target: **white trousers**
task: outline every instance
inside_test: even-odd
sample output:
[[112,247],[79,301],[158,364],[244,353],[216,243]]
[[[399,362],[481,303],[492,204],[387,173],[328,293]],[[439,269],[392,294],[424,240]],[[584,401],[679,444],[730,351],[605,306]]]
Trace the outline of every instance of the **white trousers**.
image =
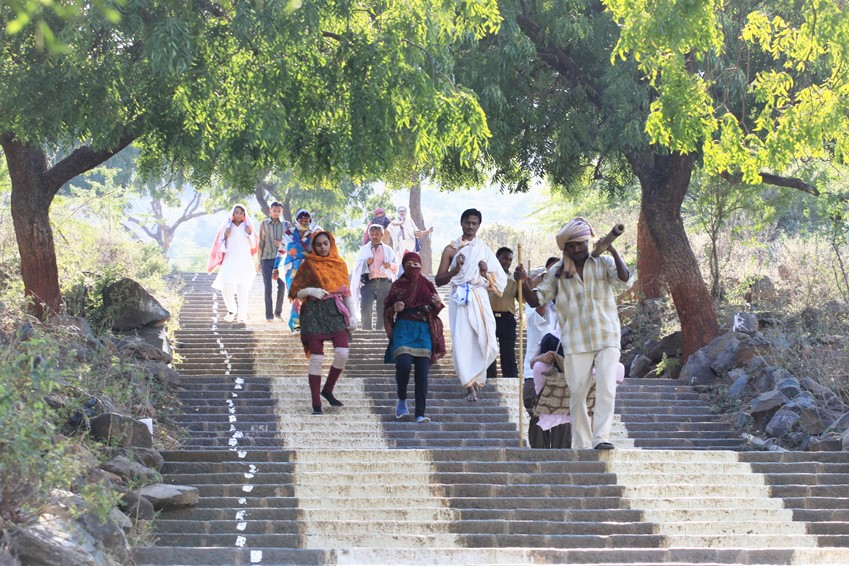
[[237,318],[239,322],[246,322],[248,314],[248,298],[250,289],[250,285],[238,285],[234,283],[225,283],[222,287],[222,295],[226,308],[229,313],[237,313]]
[[[572,449],[591,449],[603,442],[608,442],[613,419],[616,385],[616,371],[621,351],[613,346],[598,351],[564,356],[564,370],[567,383],[570,390],[570,411],[572,423]],[[596,384],[596,392],[594,414],[591,426],[587,405],[587,397],[592,383]],[[595,367],[595,376],[593,379],[593,367]]]

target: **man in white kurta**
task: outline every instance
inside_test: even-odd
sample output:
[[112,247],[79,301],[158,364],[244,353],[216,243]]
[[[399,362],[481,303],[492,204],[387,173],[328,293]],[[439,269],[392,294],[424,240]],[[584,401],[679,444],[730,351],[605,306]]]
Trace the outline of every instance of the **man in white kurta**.
[[415,252],[416,240],[432,230],[432,228],[427,232],[419,230],[412,219],[409,215],[406,206],[401,205],[397,208],[398,218],[390,222],[388,230],[391,237],[393,249],[397,258],[401,259],[406,252]]
[[[388,293],[392,282],[397,279],[399,268],[397,260],[391,247],[381,242],[385,230],[378,223],[369,227],[368,231],[370,241],[361,247],[355,260],[353,269],[351,273],[350,286],[355,312],[360,312],[360,319],[363,329],[369,330],[373,328],[372,319],[373,311],[376,311],[376,326],[378,330],[383,330],[384,326],[383,318],[384,300]],[[365,273],[370,276],[364,278]]]
[[475,208],[464,211],[461,217],[462,236],[452,242],[444,249],[435,280],[437,287],[450,283],[452,294],[449,303],[449,319],[452,338],[452,356],[456,372],[463,386],[467,389],[469,402],[477,400],[476,389],[482,387],[486,380],[486,369],[498,356],[498,345],[495,334],[495,319],[489,304],[488,291],[501,293],[507,284],[507,275],[492,250],[475,236],[483,216]]

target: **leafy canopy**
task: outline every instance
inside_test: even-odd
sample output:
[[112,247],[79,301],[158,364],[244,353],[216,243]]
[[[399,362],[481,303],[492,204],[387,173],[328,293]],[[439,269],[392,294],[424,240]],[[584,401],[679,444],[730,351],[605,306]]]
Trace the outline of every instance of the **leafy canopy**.
[[[653,142],[681,152],[703,151],[707,173],[740,172],[746,183],[758,183],[764,170],[783,171],[796,160],[832,158],[845,164],[849,158],[849,25],[849,13],[840,1],[822,0],[723,3],[718,0],[604,0],[622,30],[612,58],[624,60],[631,55],[659,94],[653,102],[645,130]],[[736,42],[743,44],[736,71],[745,70],[750,65],[757,70],[747,77],[746,104],[731,109],[711,95],[734,64],[712,74],[709,64]]]

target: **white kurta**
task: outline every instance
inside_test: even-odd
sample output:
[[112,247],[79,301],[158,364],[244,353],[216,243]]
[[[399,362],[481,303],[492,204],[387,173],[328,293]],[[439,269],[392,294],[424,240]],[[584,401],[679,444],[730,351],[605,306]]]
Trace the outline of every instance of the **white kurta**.
[[252,260],[250,238],[245,229],[248,222],[243,222],[238,226],[232,225],[230,234],[226,241],[226,250],[221,267],[211,287],[216,289],[223,290],[225,286],[247,287],[249,289],[253,282],[256,274],[256,269]]
[[530,365],[530,360],[537,354],[541,340],[548,333],[553,332],[558,327],[554,302],[551,302],[546,305],[545,316],[540,315],[536,309],[526,304],[525,309],[527,345],[524,360],[524,369],[523,374],[525,379],[534,378],[533,371]]
[[[354,312],[359,313],[361,300],[361,275],[368,272],[368,259],[373,257],[372,247],[370,242],[361,247],[355,260],[353,269],[351,273],[350,286],[353,303]],[[391,283],[397,279],[398,273],[398,266],[396,261],[396,257],[391,247],[385,244],[381,244],[383,250],[385,262],[392,263],[396,270],[380,268],[387,277]]]
[[[475,383],[482,385],[486,382],[486,372],[488,367],[498,356],[498,345],[495,333],[495,319],[490,306],[488,294],[488,280],[480,275],[478,265],[481,260],[486,261],[488,272],[495,275],[494,285],[500,293],[506,287],[507,275],[494,254],[480,239],[476,238],[456,253],[450,267],[455,266],[459,255],[465,256],[465,262],[460,272],[451,279],[452,295],[449,305],[449,316],[452,338],[452,354],[455,370],[463,386],[468,387]],[[469,283],[469,303],[463,306],[457,303],[454,294],[457,288]],[[454,242],[455,246],[459,244],[459,240]]]
[[416,240],[415,233],[418,229],[409,214],[402,223],[400,219],[392,221],[388,228],[391,236],[394,250],[399,262],[402,260],[404,254],[411,251],[415,251],[415,246]]

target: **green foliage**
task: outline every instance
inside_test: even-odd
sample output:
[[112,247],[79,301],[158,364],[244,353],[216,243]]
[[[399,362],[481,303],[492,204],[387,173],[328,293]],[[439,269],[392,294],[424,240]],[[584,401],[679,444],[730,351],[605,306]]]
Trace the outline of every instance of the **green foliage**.
[[[723,3],[712,0],[694,0],[686,3],[607,0],[606,5],[622,29],[613,58],[633,59],[658,92],[645,127],[651,141],[677,151],[702,151],[707,173],[741,173],[744,183],[759,184],[762,171],[783,171],[798,161],[832,158],[844,164],[849,156],[849,106],[846,95],[849,91],[849,13],[834,0],[814,0],[807,2],[751,2]],[[732,99],[717,96],[729,82],[739,83],[741,76],[747,86]]]
[[59,381],[65,371],[60,368],[61,351],[56,342],[38,334],[23,341],[16,338],[0,352],[0,427],[3,431],[0,445],[0,520],[13,523],[28,522],[34,519],[55,489],[67,490],[78,475],[84,471],[84,462],[73,453],[73,443],[58,435],[57,414],[45,403],[45,397],[59,390]]

